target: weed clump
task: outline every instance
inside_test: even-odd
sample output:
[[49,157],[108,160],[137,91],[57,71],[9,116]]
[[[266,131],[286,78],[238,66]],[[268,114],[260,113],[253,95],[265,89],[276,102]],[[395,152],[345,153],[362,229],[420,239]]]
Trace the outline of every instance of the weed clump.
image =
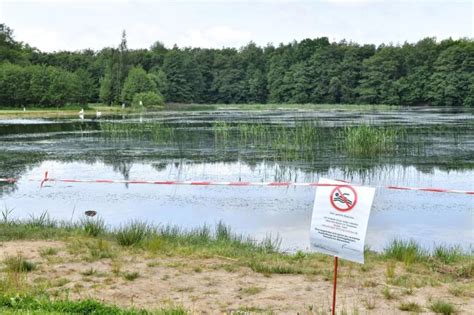
[[153,231],[152,227],[148,224],[144,222],[138,221],[131,221],[131,223],[120,226],[115,232],[115,236],[118,244],[122,246],[131,246],[140,244],[152,235]]
[[385,249],[384,252],[385,257],[397,260],[403,262],[407,265],[411,264],[411,263],[423,261],[427,256],[426,250],[423,250],[419,244],[412,240],[407,241],[394,239]]
[[399,310],[405,311],[418,313],[422,311],[422,309],[420,305],[415,302],[404,302],[399,305]]
[[440,300],[435,300],[437,301],[432,302],[429,307],[432,311],[439,314],[448,315],[457,313],[456,309],[452,303]]
[[12,256],[5,258],[4,263],[6,265],[6,269],[9,271],[19,273],[24,273],[32,271],[36,269],[36,264],[30,261],[26,260],[23,256],[19,255],[15,256]]
[[130,281],[132,281],[136,279],[140,276],[139,272],[127,272],[123,274],[124,279]]
[[463,257],[463,253],[460,247],[458,246],[446,247],[448,246],[438,246],[434,249],[433,256],[438,259],[442,262],[446,264],[449,264],[454,263],[458,261]]
[[98,235],[105,233],[106,229],[105,223],[103,219],[99,217],[95,218],[86,218],[81,220],[80,225],[84,231],[86,235],[94,237],[100,236]]
[[397,147],[397,139],[401,138],[407,133],[404,129],[392,127],[378,127],[367,124],[362,124],[355,126],[345,126],[342,130],[340,136],[343,140],[341,143],[346,150],[352,155],[361,156],[370,156],[395,151]]

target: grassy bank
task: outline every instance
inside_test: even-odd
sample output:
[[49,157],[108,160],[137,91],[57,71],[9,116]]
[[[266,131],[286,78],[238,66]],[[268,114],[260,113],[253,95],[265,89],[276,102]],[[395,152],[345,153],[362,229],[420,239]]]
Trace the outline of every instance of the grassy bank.
[[53,299],[44,294],[40,295],[17,295],[12,296],[4,295],[0,297],[0,310],[1,314],[26,314],[30,315],[51,314],[86,314],[109,315],[175,315],[188,314],[185,310],[180,307],[155,310],[148,310],[136,308],[126,309],[93,300],[87,299],[79,301],[67,300],[59,300]]
[[[319,262],[324,261],[330,262],[331,258],[321,254],[297,252],[293,254],[280,251],[280,237],[268,237],[260,241],[256,241],[249,237],[232,232],[231,227],[219,222],[213,227],[207,225],[197,228],[185,230],[177,226],[163,225],[154,225],[140,221],[131,221],[113,229],[108,228],[100,217],[86,218],[76,222],[61,222],[50,219],[46,212],[39,216],[24,220],[9,219],[11,212],[2,211],[3,219],[0,223],[0,241],[23,240],[62,240],[74,243],[84,242],[85,247],[93,246],[83,254],[100,257],[108,255],[107,251],[124,250],[142,251],[156,255],[175,256],[193,256],[202,258],[223,257],[235,259],[236,263],[247,266],[256,271],[264,273],[285,273],[308,274],[317,273]],[[438,246],[430,253],[414,241],[394,240],[380,254],[367,249],[366,256],[368,263],[376,262],[397,261],[407,266],[416,265],[427,268],[455,278],[460,277],[471,278],[474,274],[474,264],[472,253],[463,252],[459,247]],[[102,253],[100,248],[94,248],[101,240],[107,244]]]
[[[166,104],[165,110],[170,111],[216,111],[239,110],[257,111],[262,110],[326,110],[363,111],[386,110],[395,110],[400,107],[385,105],[355,104]],[[80,109],[84,107],[85,116],[94,116],[96,111],[100,111],[104,115],[133,112],[135,109],[128,107],[124,112],[121,107],[116,105],[112,106],[97,103],[95,104],[89,104],[85,106],[77,105],[70,105],[63,107],[41,107],[27,106],[25,111],[21,108],[2,107],[0,103],[0,119],[19,118],[63,118],[76,117]]]
[[[4,211],[0,226],[0,240],[4,245],[10,242],[47,240],[49,245],[39,249],[40,259],[30,259],[21,253],[5,255],[0,266],[0,310],[4,313],[54,314],[73,313],[88,313],[82,310],[97,310],[96,314],[181,314],[186,312],[181,305],[172,305],[153,310],[125,309],[80,297],[84,285],[95,279],[100,279],[97,289],[116,286],[118,280],[132,283],[146,278],[144,269],[165,268],[176,270],[171,273],[183,273],[187,276],[224,272],[229,275],[255,273],[270,281],[277,275],[304,277],[312,282],[317,280],[328,282],[332,279],[332,258],[321,254],[300,252],[286,253],[280,251],[278,238],[270,238],[257,242],[245,236],[233,233],[230,227],[222,223],[188,230],[173,226],[156,226],[140,221],[128,222],[114,229],[107,228],[105,222],[99,218],[89,218],[76,222],[59,222],[49,219],[47,214],[22,221],[9,219],[10,213]],[[471,299],[473,290],[474,263],[472,253],[466,253],[456,247],[438,247],[432,252],[428,252],[412,241],[393,240],[381,254],[366,250],[366,264],[361,265],[345,261],[341,261],[341,279],[350,279],[351,283],[359,283],[360,287],[378,291],[381,298],[391,303],[400,299],[399,308],[411,310],[422,309],[423,305],[402,304],[405,299],[415,295],[418,289],[448,287],[453,298]],[[81,280],[75,280],[69,272],[44,278],[43,273],[54,266],[75,266],[79,264],[85,265],[80,271]],[[433,299],[424,308],[452,309],[452,313],[458,308],[448,300]],[[239,289],[244,296],[258,295],[265,287],[255,285]],[[192,293],[192,288],[180,286],[175,290]],[[161,275],[160,282],[174,279],[167,275]],[[70,289],[64,291],[64,287],[69,285]],[[373,302],[367,301],[369,307]]]
[[79,110],[84,109],[84,113],[85,117],[96,117],[96,111],[100,111],[103,116],[114,114],[127,113],[131,111],[131,109],[122,110],[120,106],[109,106],[102,104],[89,104],[84,106],[76,105],[61,107],[27,107],[25,112],[20,108],[14,108],[0,107],[0,119],[30,118],[77,118]]

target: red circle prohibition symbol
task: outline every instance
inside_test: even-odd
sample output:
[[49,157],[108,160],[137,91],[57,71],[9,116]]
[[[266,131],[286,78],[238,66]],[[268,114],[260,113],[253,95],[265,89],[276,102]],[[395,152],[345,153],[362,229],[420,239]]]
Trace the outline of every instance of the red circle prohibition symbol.
[[[335,209],[339,211],[346,212],[352,210],[357,203],[358,198],[356,190],[351,186],[344,185],[346,186],[336,186],[332,191],[329,198],[332,205]],[[353,201],[350,193],[345,195],[341,189],[347,189],[351,192],[353,196]],[[337,205],[336,202],[341,204],[343,205]]]

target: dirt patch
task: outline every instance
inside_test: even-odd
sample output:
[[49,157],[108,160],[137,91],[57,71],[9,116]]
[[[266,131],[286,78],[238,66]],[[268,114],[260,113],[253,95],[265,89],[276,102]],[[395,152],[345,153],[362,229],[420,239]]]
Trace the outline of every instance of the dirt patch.
[[[332,284],[330,273],[332,266],[320,270],[314,275],[264,275],[253,271],[249,268],[240,266],[231,259],[219,258],[205,259],[153,256],[137,251],[121,252],[109,258],[88,259],[62,241],[8,241],[0,244],[0,258],[20,254],[35,263],[38,267],[27,275],[27,281],[33,285],[47,283],[52,295],[81,299],[86,297],[126,307],[134,306],[149,309],[172,305],[181,305],[193,313],[217,313],[237,311],[287,313],[325,313],[329,311]],[[343,263],[339,271],[338,294],[338,312],[366,314],[400,314],[399,306],[403,303],[416,302],[426,314],[430,312],[428,306],[431,300],[441,299],[454,304],[460,313],[467,313],[474,308],[474,299],[472,295],[464,295],[456,296],[451,293],[453,285],[463,285],[472,288],[472,280],[456,283],[415,282],[414,286],[402,285],[409,279],[402,267],[397,267],[394,273],[395,280],[387,280],[385,265],[366,268]]]

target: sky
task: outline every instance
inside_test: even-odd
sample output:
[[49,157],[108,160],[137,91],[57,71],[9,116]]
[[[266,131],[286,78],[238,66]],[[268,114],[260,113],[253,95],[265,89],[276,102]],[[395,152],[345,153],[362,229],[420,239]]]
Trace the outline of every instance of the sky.
[[450,38],[474,37],[474,5],[472,0],[436,1],[329,0],[323,1],[248,1],[194,1],[190,0],[160,1],[154,0],[78,1],[68,0],[44,1],[0,0],[0,21],[13,29],[15,39],[29,44],[43,51],[79,50],[88,48],[98,50],[104,47],[117,47],[120,41],[122,30],[126,29],[129,48],[148,48],[158,40],[170,48],[175,44],[181,47],[205,47],[210,48],[241,47],[252,41],[261,46],[271,43],[276,45],[306,38],[327,37],[332,41],[346,40],[364,44],[370,44],[415,42],[425,37],[435,37],[439,40]]

